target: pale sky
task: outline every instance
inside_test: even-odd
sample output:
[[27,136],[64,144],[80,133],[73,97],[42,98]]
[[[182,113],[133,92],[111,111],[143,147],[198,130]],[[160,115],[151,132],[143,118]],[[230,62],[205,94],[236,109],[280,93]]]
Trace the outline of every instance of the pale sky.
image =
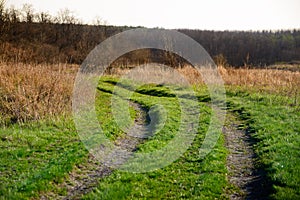
[[12,5],[16,8],[21,8],[23,4],[27,3],[33,5],[36,11],[47,11],[54,16],[61,9],[67,8],[75,12],[76,16],[86,22],[90,22],[97,16],[105,20],[111,25],[120,25],[153,27],[174,28],[183,28],[209,30],[267,30],[290,29],[300,29],[300,0],[184,0],[126,0],[35,0],[6,0],[7,8]]

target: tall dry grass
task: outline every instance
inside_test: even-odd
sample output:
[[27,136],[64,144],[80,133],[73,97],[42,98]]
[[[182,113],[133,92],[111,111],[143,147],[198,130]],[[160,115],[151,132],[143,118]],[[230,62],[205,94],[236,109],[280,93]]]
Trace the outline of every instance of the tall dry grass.
[[[275,69],[269,69],[265,68],[261,69],[254,69],[242,67],[243,68],[238,68],[218,66],[218,70],[226,86],[227,85],[240,86],[244,86],[250,89],[250,88],[267,91],[283,93],[285,95],[291,93],[299,93],[300,87],[300,72],[298,71],[281,70]],[[196,69],[191,66],[185,66],[177,69],[190,83],[195,84],[204,84],[202,76]],[[123,75],[129,72],[130,69],[124,67],[111,70],[112,74],[119,76]],[[151,76],[152,71],[145,67],[139,69],[139,73],[143,76]],[[160,72],[156,72],[155,75],[159,77],[159,73],[164,74],[165,70]],[[210,70],[205,71],[205,68],[202,73],[207,75]]]
[[[62,64],[34,64],[12,63],[6,63],[2,62],[0,65],[0,123],[24,122],[30,120],[35,120],[67,114],[71,112],[71,97],[75,78],[78,68],[76,65]],[[248,69],[242,68],[238,69],[227,67],[217,67],[223,79],[225,84],[234,87],[238,86],[243,87],[248,90],[253,90],[273,93],[290,97],[294,99],[294,104],[299,105],[300,89],[300,71],[296,72],[271,69]],[[187,66],[177,69],[191,84],[203,84],[202,78],[198,71],[190,66]],[[150,77],[154,74],[156,78],[160,77],[160,73],[165,76],[166,71],[158,71],[152,72],[144,68],[137,72],[142,77]],[[114,75],[119,76],[124,74],[130,70],[125,68],[117,68],[111,71]],[[171,73],[170,76],[164,78],[172,79]]]
[[0,65],[0,118],[2,122],[12,123],[15,122],[22,122],[30,120],[36,120],[68,113],[71,108],[71,97],[74,81],[78,67],[73,65],[61,64],[33,64],[11,63],[2,63]]
[[[264,69],[252,69],[244,67],[238,68],[218,66],[218,70],[223,80],[225,85],[234,87],[237,86],[241,87],[247,90],[270,93],[288,97],[292,98],[295,104],[299,104],[300,94],[300,72],[296,70],[297,71],[282,70],[266,68]],[[176,69],[192,84],[204,84],[202,76],[196,69],[191,66],[186,66]],[[113,74],[120,76],[128,72],[130,69],[122,68],[117,68],[112,70]],[[151,77],[150,71],[142,67],[139,72],[141,77]],[[202,73],[208,75],[211,70],[206,70],[204,69]],[[156,76],[160,76],[157,74],[160,72],[156,72]],[[161,74],[165,73],[163,70]],[[212,74],[210,77],[214,77]]]
[[[238,68],[218,66],[218,70],[223,80],[225,85],[230,86],[237,87],[235,86],[241,87],[247,90],[272,94],[288,97],[293,100],[293,105],[300,105],[300,71],[295,71],[272,69],[264,68],[266,69],[252,69],[244,67]],[[203,84],[201,76],[194,68],[190,67],[186,67],[179,69],[187,78],[188,77],[191,83],[199,84]]]
[[298,93],[299,95],[300,83],[300,71],[294,71],[270,69],[257,69],[239,68],[239,69],[219,67],[219,71],[221,74],[227,85],[234,85],[245,86],[258,89],[260,90],[264,90],[272,92],[277,92],[281,93],[285,95],[290,95]]

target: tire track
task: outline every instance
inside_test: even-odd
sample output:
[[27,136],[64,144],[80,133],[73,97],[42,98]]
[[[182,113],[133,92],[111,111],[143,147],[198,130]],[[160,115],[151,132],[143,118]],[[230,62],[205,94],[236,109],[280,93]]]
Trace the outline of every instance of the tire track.
[[263,191],[260,188],[262,178],[255,168],[255,155],[253,149],[253,141],[250,137],[246,130],[239,127],[241,124],[233,115],[229,113],[226,119],[225,124],[223,128],[223,133],[225,137],[226,142],[226,146],[229,150],[229,154],[227,158],[228,180],[235,187],[226,193],[231,200],[250,199],[263,199],[264,197]]
[[[99,180],[110,175],[114,170],[106,165],[99,163],[93,155],[89,154],[88,161],[85,163],[75,167],[73,171],[69,173],[68,178],[62,183],[57,185],[57,188],[65,188],[68,194],[64,195],[60,195],[55,192],[50,192],[42,195],[39,199],[60,199],[67,200],[80,199],[82,195],[86,194],[92,191],[97,185]],[[148,131],[144,129],[146,128],[149,120],[148,111],[140,105],[136,103],[129,102],[131,106],[133,106],[137,113],[137,117],[135,119],[135,124],[133,128],[124,136],[117,138],[113,143],[118,147],[117,150],[112,152],[110,156],[114,162],[117,160],[113,158],[118,158],[117,162],[112,165],[120,165],[126,161],[136,150],[137,146],[143,142],[149,135],[147,135]],[[136,132],[143,133],[137,136]],[[134,137],[130,136],[134,134]]]

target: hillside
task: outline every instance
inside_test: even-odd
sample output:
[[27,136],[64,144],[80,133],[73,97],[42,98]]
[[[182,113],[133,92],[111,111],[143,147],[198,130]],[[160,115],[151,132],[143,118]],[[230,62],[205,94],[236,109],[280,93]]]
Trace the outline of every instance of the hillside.
[[[59,63],[57,62],[80,64],[94,47],[102,41],[115,34],[135,27],[119,27],[115,26],[70,24],[25,22],[2,21],[0,24],[0,51],[1,59],[5,61],[38,62],[39,63]],[[246,32],[212,31],[190,30],[177,30],[186,34],[200,43],[217,62],[222,62],[234,66],[264,66],[282,62],[287,63],[299,62],[300,58],[300,30],[271,32],[270,31],[262,32]],[[148,53],[135,53],[127,55],[127,59],[132,61],[141,63],[153,58],[163,57],[164,53],[148,49]]]

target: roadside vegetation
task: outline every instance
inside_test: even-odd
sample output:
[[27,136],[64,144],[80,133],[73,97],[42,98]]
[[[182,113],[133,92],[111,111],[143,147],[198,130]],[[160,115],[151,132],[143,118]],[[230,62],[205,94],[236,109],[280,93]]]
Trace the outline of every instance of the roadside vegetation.
[[[88,165],[88,152],[82,144],[74,126],[70,112],[72,87],[78,66],[70,65],[37,65],[17,63],[1,63],[0,74],[0,125],[0,193],[1,199],[20,199],[39,198],[41,194],[55,193],[63,196],[67,194],[67,188],[59,187],[75,169],[82,165]],[[263,181],[261,186],[271,199],[299,199],[300,173],[299,148],[300,144],[299,109],[299,71],[280,71],[273,69],[260,70],[256,69],[238,69],[218,67],[226,83],[228,111],[234,113],[241,122],[240,126],[247,130],[254,142],[253,148],[256,155],[256,168],[261,172]],[[198,133],[191,147],[177,160],[169,166],[149,173],[135,174],[123,172],[116,170],[109,176],[102,179],[92,192],[84,195],[82,199],[108,199],[112,197],[120,199],[144,198],[178,198],[203,199],[228,198],[228,194],[237,190],[234,186],[229,184],[227,179],[226,158],[228,152],[224,145],[224,138],[221,134],[216,146],[209,155],[203,158],[198,158],[198,151],[210,121],[211,111],[208,105],[210,99],[197,73],[188,67],[178,69],[181,73],[186,75],[193,84],[199,98],[201,116]],[[139,145],[137,152],[147,152],[163,147],[174,135],[172,130],[178,129],[178,103],[170,91],[163,87],[155,85],[146,85],[134,92],[131,100],[141,105],[147,109],[157,102],[164,104],[168,109],[168,116],[172,116],[161,133]],[[121,70],[114,75],[105,76],[99,83],[96,107],[99,114],[99,120],[104,128],[105,134],[113,140],[125,134],[115,123],[110,110],[111,94],[119,75],[125,72]],[[135,118],[138,113],[131,107],[131,119]]]

